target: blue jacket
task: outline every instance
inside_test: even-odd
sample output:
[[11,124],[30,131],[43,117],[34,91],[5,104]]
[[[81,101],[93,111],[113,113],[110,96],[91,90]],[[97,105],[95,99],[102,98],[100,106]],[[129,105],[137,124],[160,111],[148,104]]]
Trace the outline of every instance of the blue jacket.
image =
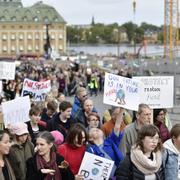
[[[120,132],[119,136],[116,136],[116,135],[113,130],[112,133],[104,140],[103,149],[115,163],[115,164],[117,167],[122,159],[123,161],[123,156],[119,149],[119,145],[123,136],[123,132]],[[104,153],[100,151],[99,147],[96,145],[92,145],[86,150],[89,152],[102,157],[105,157]]]
[[[180,154],[173,144],[171,139],[170,139],[166,141],[163,145],[165,149],[163,153],[163,163],[165,171],[165,180],[177,180],[178,178],[178,158],[179,158],[180,158],[180,155]],[[179,154],[179,157],[178,157],[178,156]]]
[[74,117],[74,116],[80,107],[82,110],[82,105],[77,96],[75,96],[73,105],[71,113],[71,116]]

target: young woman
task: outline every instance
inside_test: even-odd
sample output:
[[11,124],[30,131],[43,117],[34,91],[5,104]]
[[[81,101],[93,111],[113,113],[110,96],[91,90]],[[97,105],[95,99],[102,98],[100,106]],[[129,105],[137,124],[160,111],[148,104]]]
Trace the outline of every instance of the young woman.
[[10,163],[11,163],[14,170],[15,174],[17,180],[26,180],[26,160],[33,156],[34,152],[34,148],[33,144],[29,141],[29,137],[28,139],[29,133],[27,128],[27,124],[21,122],[13,125],[12,124],[11,130],[13,134],[13,140],[12,145],[10,149],[9,157]]
[[9,154],[10,146],[10,139],[9,134],[5,131],[0,131],[0,180],[16,180],[13,170],[6,156],[7,155]]
[[115,173],[116,179],[119,180],[147,180],[145,179],[152,180],[164,180],[164,171],[162,167],[162,157],[161,153],[162,147],[159,134],[159,131],[157,127],[153,125],[145,125],[139,130],[138,134],[138,138],[136,143],[131,149],[130,154],[127,154],[125,159],[121,162]]
[[175,124],[171,130],[170,135],[171,135],[171,139],[167,140],[163,145],[165,149],[163,155],[163,162],[165,169],[165,180],[180,180],[180,124]]
[[26,180],[73,180],[74,176],[73,175],[68,167],[68,163],[64,161],[64,158],[56,153],[55,150],[54,142],[54,138],[51,133],[47,131],[42,131],[44,132],[41,132],[37,135],[36,146],[37,151],[35,155],[27,161],[27,169]]
[[70,129],[66,138],[66,143],[63,144],[59,146],[57,150],[60,155],[62,155],[69,164],[70,168],[75,176],[76,175],[77,175],[86,149],[87,136],[86,131],[83,125],[79,123],[75,123]]

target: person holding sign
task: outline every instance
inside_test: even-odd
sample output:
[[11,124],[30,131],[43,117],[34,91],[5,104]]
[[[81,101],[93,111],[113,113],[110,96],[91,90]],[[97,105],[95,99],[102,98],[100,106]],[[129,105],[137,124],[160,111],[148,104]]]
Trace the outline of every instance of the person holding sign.
[[114,161],[116,166],[118,166],[120,161],[123,159],[123,155],[122,154],[119,150],[119,146],[122,138],[123,136],[123,132],[120,132],[120,126],[123,121],[123,115],[124,109],[122,108],[118,108],[118,115],[117,115],[115,124],[114,129],[110,135],[105,139],[104,138],[104,134],[102,130],[97,128],[94,128],[90,129],[89,133],[89,137],[90,141],[92,144],[87,150],[89,152],[94,154]]
[[150,124],[148,125],[144,125],[138,132],[138,137],[135,145],[132,146],[130,153],[126,155],[126,157],[122,162],[121,160],[120,164],[115,173],[116,180],[164,180],[164,170],[162,164],[162,144],[161,142],[158,128],[155,126]]
[[37,137],[36,144],[37,151],[35,155],[29,159],[27,161],[27,169],[26,180],[72,180],[75,178],[74,177],[71,171],[70,171],[68,163],[64,160],[64,158],[55,152],[54,139],[54,138],[50,132],[46,131],[42,132],[40,132]]

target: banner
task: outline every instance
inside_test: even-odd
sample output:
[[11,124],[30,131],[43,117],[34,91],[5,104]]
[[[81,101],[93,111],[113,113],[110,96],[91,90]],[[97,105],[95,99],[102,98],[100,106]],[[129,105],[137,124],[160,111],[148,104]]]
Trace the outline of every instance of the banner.
[[14,80],[15,78],[15,62],[10,62],[0,61],[0,79]]
[[108,180],[109,178],[114,165],[114,161],[108,159],[92,154],[86,151],[82,161],[79,171],[78,175],[83,175],[84,180]]
[[106,104],[107,104],[115,106],[123,107],[127,109],[136,110],[137,112],[140,98],[139,84],[138,81],[128,78],[108,73],[105,74],[104,94],[103,102]]
[[133,79],[139,81],[141,84],[141,90],[140,102],[148,104],[152,109],[161,108],[172,108],[173,106],[174,88],[174,77],[172,76],[143,76],[141,77],[133,77]]
[[44,101],[47,93],[50,92],[51,88],[51,84],[50,80],[42,82],[39,82],[35,81],[25,78],[23,84],[22,94],[20,95],[24,96],[29,95],[32,97],[32,101]]
[[13,100],[5,102],[2,103],[2,108],[3,118],[5,126],[6,127],[10,124],[14,124],[18,122],[24,122],[29,121],[29,115],[30,105],[30,101],[29,96],[24,96],[26,97],[19,97]]

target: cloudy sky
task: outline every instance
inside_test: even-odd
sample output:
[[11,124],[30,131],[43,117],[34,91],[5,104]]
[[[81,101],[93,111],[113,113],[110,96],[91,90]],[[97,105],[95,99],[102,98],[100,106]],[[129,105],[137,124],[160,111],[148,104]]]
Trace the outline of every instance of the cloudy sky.
[[[87,24],[91,23],[93,15],[96,23],[101,23],[108,24],[116,22],[120,24],[130,21],[139,24],[142,22],[145,22],[157,25],[162,25],[164,22],[164,0],[136,0],[136,14],[133,13],[133,0],[43,0],[44,3],[55,7],[57,11],[61,14],[68,24]],[[30,6],[37,2],[37,0],[22,0],[23,6]]]

